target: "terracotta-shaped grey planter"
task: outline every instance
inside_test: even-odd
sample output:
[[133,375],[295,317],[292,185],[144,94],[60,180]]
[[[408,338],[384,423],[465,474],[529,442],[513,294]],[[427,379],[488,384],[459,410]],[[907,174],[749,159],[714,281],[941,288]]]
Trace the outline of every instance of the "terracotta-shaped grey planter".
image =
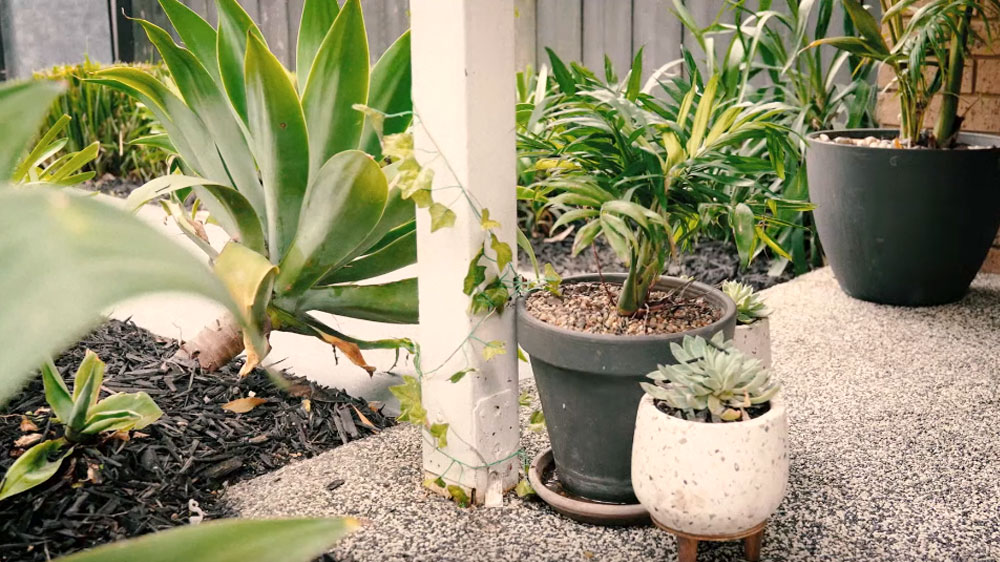
[[856,298],[886,304],[917,306],[941,304],[958,300],[963,296],[982,265],[1000,224],[1000,147],[1000,136],[966,133],[958,136],[959,143],[992,147],[988,149],[946,150],[875,148],[818,141],[820,133],[830,136],[895,138],[897,130],[867,130],[830,131],[812,134],[807,154],[809,189],[819,236],[832,269],[844,292]]
[[[619,503],[632,503],[636,501],[631,482],[631,449],[636,410],[643,393],[638,384],[659,365],[676,363],[670,351],[670,342],[680,342],[684,335],[698,335],[708,338],[721,331],[730,339],[735,328],[736,308],[732,300],[722,292],[697,281],[689,286],[687,295],[702,295],[722,312],[721,319],[708,326],[681,334],[629,336],[591,334],[559,328],[545,323],[529,315],[521,298],[517,306],[518,343],[529,355],[541,401],[558,476],[563,486],[575,495],[594,500]],[[667,290],[686,284],[685,280],[664,276],[656,287]],[[564,284],[587,281],[599,281],[599,275],[580,275],[566,278]],[[604,274],[606,281],[622,283],[625,274]]]
[[657,409],[651,396],[644,395],[638,410],[633,449],[632,476],[637,497],[657,524],[673,531],[707,538],[738,536],[762,524],[776,510],[786,493],[789,462],[787,452],[787,415],[780,397],[772,398],[770,410],[759,417],[746,421],[719,423],[692,422],[669,415]]
[[772,367],[771,348],[771,341],[769,325],[769,318],[760,318],[749,324],[737,324],[732,342],[736,348],[745,354],[757,358],[767,368]]

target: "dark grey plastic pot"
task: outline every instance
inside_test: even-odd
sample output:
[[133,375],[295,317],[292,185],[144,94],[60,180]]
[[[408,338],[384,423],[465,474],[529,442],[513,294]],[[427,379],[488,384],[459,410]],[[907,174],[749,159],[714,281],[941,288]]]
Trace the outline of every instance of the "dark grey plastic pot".
[[[843,145],[815,140],[821,133],[830,136],[895,138],[897,130],[865,130],[828,131],[811,135],[807,156],[809,187],[818,232],[829,262],[844,292],[856,298],[886,304],[917,306],[941,304],[956,301],[964,295],[983,262],[1000,225],[1000,148],[965,150],[891,149]],[[958,142],[971,145],[1000,147],[1000,136],[962,133]]]
[[[518,344],[528,353],[541,400],[559,479],[569,492],[592,500],[621,503],[636,503],[631,484],[631,448],[638,405],[643,394],[639,382],[659,365],[676,363],[669,349],[670,342],[680,341],[684,335],[699,335],[708,338],[722,330],[731,339],[735,330],[736,310],[733,301],[719,290],[697,282],[688,287],[688,295],[705,295],[707,301],[724,311],[721,320],[703,328],[679,334],[665,335],[623,336],[591,334],[554,327],[528,315],[522,298],[517,303]],[[685,280],[664,276],[656,286],[667,290],[683,285]],[[564,284],[599,280],[599,275],[579,275],[566,278]],[[606,280],[620,284],[625,274],[604,274]]]

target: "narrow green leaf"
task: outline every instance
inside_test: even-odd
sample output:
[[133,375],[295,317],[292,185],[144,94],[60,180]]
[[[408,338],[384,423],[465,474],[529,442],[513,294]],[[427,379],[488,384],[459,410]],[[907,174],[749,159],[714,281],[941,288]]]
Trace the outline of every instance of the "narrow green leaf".
[[303,5],[298,34],[296,56],[296,72],[298,81],[299,91],[304,90],[315,55],[333,24],[340,10],[338,2],[329,0],[305,0]]
[[367,104],[369,81],[369,50],[360,0],[347,0],[340,11],[316,54],[302,97],[302,103],[308,128],[310,145],[310,173],[319,170],[328,159],[341,152],[358,146],[363,124],[363,113],[354,109],[354,104]]
[[26,147],[31,139],[38,133],[38,124],[48,111],[52,103],[64,89],[59,83],[47,81],[35,81],[31,82],[11,82],[0,84],[0,123],[3,123],[3,133],[0,137],[0,184],[11,178],[19,160],[27,152]]
[[254,562],[307,562],[320,556],[344,536],[360,527],[360,522],[351,518],[301,518],[297,519],[233,519],[208,522],[196,526],[187,525],[127,540],[115,542],[58,559],[58,562],[169,562],[221,562],[225,561]]
[[[576,93],[576,87],[572,76],[561,59],[556,54],[552,49],[546,47],[545,49],[548,55],[552,68],[553,74],[562,92],[567,95],[572,95]],[[536,103],[540,103],[540,100],[536,100]]]
[[66,423],[70,418],[73,406],[73,398],[62,377],[53,362],[50,359],[45,361],[41,369],[42,379],[46,401],[52,409],[59,421]]
[[248,33],[255,35],[259,39],[264,41],[263,35],[247,13],[236,0],[216,0],[219,24],[216,47],[220,73],[224,88],[237,114],[246,122],[247,112],[246,93],[244,81],[244,64]]
[[337,285],[309,290],[296,300],[296,310],[305,311],[320,311],[332,314],[380,322],[414,324],[420,319],[417,301],[417,281],[414,277],[398,281],[373,285]]
[[449,376],[449,381],[453,383],[457,383],[464,378],[466,374],[477,371],[473,368],[467,368],[459,371],[454,374],[450,378]]
[[881,28],[878,22],[872,14],[857,0],[842,0],[844,8],[855,27],[861,35],[869,49],[875,53],[885,56],[889,54],[889,49],[884,40],[881,33]]
[[[367,106],[389,116],[412,111],[411,84],[410,30],[407,30],[387,49],[371,70],[371,74]],[[381,141],[370,123],[366,122],[358,147],[377,158],[381,157]],[[382,128],[383,135],[400,133],[406,130],[412,120],[409,114],[385,118]]]
[[688,140],[687,145],[687,153],[694,156],[702,146],[702,142],[708,129],[709,122],[716,106],[715,99],[719,81],[719,75],[713,75],[706,85],[704,90],[699,100],[692,124],[691,135]]
[[67,443],[62,439],[43,441],[33,446],[20,456],[8,469],[0,486],[0,501],[40,485],[55,475],[65,457],[72,453],[73,447],[66,447]]
[[309,143],[303,111],[293,84],[283,66],[259,39],[252,35],[248,39],[245,68],[246,74],[248,125],[263,186],[267,218],[270,256],[272,263],[278,263],[288,249],[297,230],[301,205],[307,188],[309,173]]
[[217,35],[215,29],[197,13],[178,0],[159,0],[160,5],[187,49],[191,51],[217,82],[220,80],[219,68],[217,56]]
[[642,73],[642,67],[643,47],[640,47],[634,57],[631,70],[629,75],[626,93],[626,98],[630,101],[635,101],[640,93]]

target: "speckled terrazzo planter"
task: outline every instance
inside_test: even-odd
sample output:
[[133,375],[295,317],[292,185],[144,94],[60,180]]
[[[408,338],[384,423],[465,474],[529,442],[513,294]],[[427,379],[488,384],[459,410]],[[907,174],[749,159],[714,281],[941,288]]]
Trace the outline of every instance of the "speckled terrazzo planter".
[[737,324],[733,338],[733,342],[737,349],[760,360],[766,368],[772,367],[771,350],[770,325],[768,318],[761,318],[750,324]]
[[737,537],[762,525],[784,498],[788,478],[787,433],[787,418],[784,405],[780,398],[771,400],[771,409],[763,415],[748,421],[725,423],[708,423],[692,422],[671,416],[657,409],[649,395],[644,395],[638,409],[633,447],[632,480],[636,495],[657,524],[668,529],[707,540],[717,537]]

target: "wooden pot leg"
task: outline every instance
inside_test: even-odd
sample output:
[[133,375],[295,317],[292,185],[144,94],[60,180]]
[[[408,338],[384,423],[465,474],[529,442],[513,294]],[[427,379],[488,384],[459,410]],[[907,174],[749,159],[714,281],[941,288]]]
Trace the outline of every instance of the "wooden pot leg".
[[749,562],[757,562],[760,560],[764,529],[762,528],[755,533],[744,538],[744,547],[745,559]]
[[694,538],[677,535],[678,555],[678,562],[696,562],[699,540]]

